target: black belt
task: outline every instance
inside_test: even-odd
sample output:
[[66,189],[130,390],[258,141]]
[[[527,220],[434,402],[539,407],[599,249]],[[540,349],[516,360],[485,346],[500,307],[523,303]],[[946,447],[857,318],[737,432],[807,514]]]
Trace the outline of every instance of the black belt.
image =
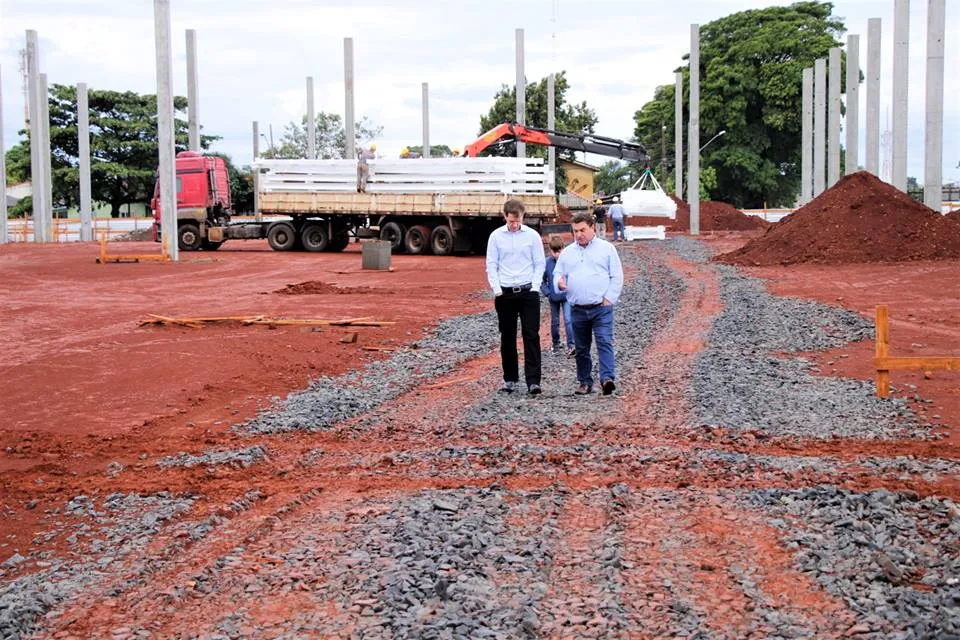
[[580,305],[576,304],[572,306],[575,308],[588,310],[589,309],[593,309],[602,306],[603,302],[599,303],[583,305]]
[[518,286],[501,286],[503,293],[520,293],[530,291],[533,286],[529,284]]

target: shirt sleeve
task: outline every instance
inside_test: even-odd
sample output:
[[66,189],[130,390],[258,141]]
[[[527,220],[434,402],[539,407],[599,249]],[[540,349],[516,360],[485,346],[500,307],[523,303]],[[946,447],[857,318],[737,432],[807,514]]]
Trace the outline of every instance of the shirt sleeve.
[[608,288],[604,296],[611,304],[617,304],[623,287],[624,277],[621,260],[618,253],[615,248],[611,245],[609,251],[608,267],[609,275],[609,283]]
[[560,277],[563,276],[566,268],[567,253],[565,249],[560,255],[554,267],[553,276],[553,289],[560,293],[559,282]]
[[543,281],[546,263],[545,253],[542,240],[539,233],[531,229],[530,234],[532,237],[532,248],[534,269],[533,280],[530,286],[535,287],[538,283]]
[[496,231],[489,238],[487,247],[486,262],[486,269],[488,282],[494,294],[498,296],[502,294],[499,275],[499,250],[497,242]]

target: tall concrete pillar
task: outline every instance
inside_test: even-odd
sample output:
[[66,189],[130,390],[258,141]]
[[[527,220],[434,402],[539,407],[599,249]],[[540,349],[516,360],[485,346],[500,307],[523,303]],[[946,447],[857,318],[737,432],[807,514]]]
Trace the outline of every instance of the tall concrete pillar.
[[802,98],[801,155],[801,180],[800,203],[805,204],[811,201],[813,197],[813,97],[814,72],[812,68],[805,68],[802,72]]
[[196,31],[189,28],[186,33],[187,81],[188,119],[188,149],[199,153],[201,148],[200,142],[198,104],[198,83],[196,37]]
[[41,150],[41,161],[43,176],[44,201],[43,218],[43,236],[47,242],[55,241],[53,230],[53,210],[51,152],[49,106],[49,93],[47,77],[46,73],[40,73],[39,79],[41,98],[39,105],[41,118],[41,139],[42,143]]
[[677,198],[683,199],[683,90],[683,77],[681,72],[675,72],[675,133],[675,194]]
[[317,158],[316,141],[316,122],[314,102],[314,93],[313,78],[309,76],[306,79],[307,109],[307,125],[306,129],[307,137],[307,158],[312,160]]
[[845,174],[849,175],[859,170],[859,89],[860,75],[859,52],[859,35],[849,35],[847,41],[846,102],[846,139]]
[[[555,75],[552,73],[548,75],[547,100],[548,119],[547,128],[554,131],[556,127],[555,116],[556,118],[555,89]],[[556,150],[552,145],[548,149],[548,162],[550,174],[555,180],[556,162]]]
[[427,158],[431,157],[431,153],[429,131],[429,91],[428,82],[422,83],[422,148],[422,157]]
[[865,169],[879,178],[880,172],[879,152],[880,146],[880,94],[881,52],[881,18],[869,18],[868,23],[866,93],[865,148]]
[[91,180],[88,92],[87,84],[78,82],[77,89],[78,121],[78,150],[79,172],[80,218],[81,219],[80,240],[84,242],[93,241],[92,216]]
[[5,150],[3,138],[3,129],[4,123],[3,119],[2,98],[2,74],[0,74],[0,192],[2,192],[2,198],[0,198],[0,244],[6,243],[8,238],[8,212],[6,200],[6,178],[5,155]]
[[926,92],[924,187],[924,204],[935,211],[941,211],[942,203],[943,114],[944,106],[944,48],[945,26],[945,0],[928,0]]
[[688,190],[688,200],[690,207],[690,235],[699,235],[700,225],[700,198],[699,194],[700,180],[699,127],[700,115],[699,108],[700,78],[699,61],[700,57],[699,44],[699,24],[692,24],[690,31],[690,55],[689,59],[690,81],[688,146],[689,151]]
[[[524,31],[521,27],[515,30],[516,48],[516,121],[520,124],[525,124],[525,83],[524,60]],[[516,148],[517,158],[525,158],[525,144],[521,142],[516,142]]]
[[814,119],[813,168],[813,198],[817,197],[825,190],[826,180],[826,65],[825,59],[819,59],[815,61],[814,74]]
[[33,30],[26,30],[26,53],[28,84],[28,97],[31,161],[31,170],[32,212],[34,235],[34,242],[44,242],[44,198],[46,191],[43,184],[42,137],[41,98],[39,76],[39,50],[37,32]]
[[172,89],[172,57],[170,0],[154,0],[157,98],[159,167],[160,204],[162,218],[161,228],[169,258],[174,261],[179,260],[175,162],[174,109]]
[[344,70],[345,92],[345,115],[344,120],[346,145],[345,150],[345,158],[356,159],[357,155],[355,145],[354,95],[354,54],[352,38],[344,38]]
[[[262,220],[260,209],[260,195],[259,191],[260,183],[260,171],[257,167],[253,167],[254,212],[255,218],[258,223]],[[259,129],[259,123],[254,120],[252,124],[253,144],[253,163],[257,162],[259,158],[259,140],[260,136]]]
[[839,180],[840,174],[841,93],[841,51],[837,47],[829,49],[828,114],[828,145],[827,168],[827,188],[831,187]]
[[893,86],[892,90],[893,100],[892,130],[893,141],[891,185],[906,192],[907,182],[907,137],[909,84],[908,83],[909,55],[909,16],[910,4],[909,0],[895,0],[894,11]]

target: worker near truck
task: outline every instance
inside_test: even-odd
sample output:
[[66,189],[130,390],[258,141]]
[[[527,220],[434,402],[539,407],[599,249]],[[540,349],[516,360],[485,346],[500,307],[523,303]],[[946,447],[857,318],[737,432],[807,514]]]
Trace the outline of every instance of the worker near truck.
[[368,161],[376,158],[376,144],[371,144],[366,148],[361,148],[358,153],[357,178],[357,191],[361,193],[366,192],[367,183],[369,175],[369,168]]
[[596,199],[594,205],[593,214],[596,221],[596,228],[598,236],[605,239],[606,235],[605,226],[606,214],[606,210],[603,205],[602,200]]
[[516,334],[519,319],[523,344],[525,382],[529,394],[538,396],[541,392],[541,353],[539,332],[540,318],[539,286],[545,269],[545,258],[542,241],[538,232],[523,223],[525,208],[521,200],[509,199],[503,205],[505,225],[494,230],[489,237],[486,256],[486,271],[489,284],[494,294],[501,342],[500,346],[503,381],[500,392],[511,393],[519,389],[519,370]]
[[625,211],[620,201],[619,196],[614,196],[613,203],[610,208],[609,213],[613,226],[613,240],[625,240]]
[[562,251],[554,269],[554,284],[558,290],[565,291],[570,305],[575,340],[576,366],[579,385],[575,395],[587,395],[592,393],[594,380],[592,375],[591,342],[596,340],[602,395],[611,395],[616,388],[615,357],[613,342],[614,324],[614,309],[621,294],[624,278],[622,266],[618,253],[612,244],[596,235],[595,220],[591,213],[581,212],[573,217],[574,242]]

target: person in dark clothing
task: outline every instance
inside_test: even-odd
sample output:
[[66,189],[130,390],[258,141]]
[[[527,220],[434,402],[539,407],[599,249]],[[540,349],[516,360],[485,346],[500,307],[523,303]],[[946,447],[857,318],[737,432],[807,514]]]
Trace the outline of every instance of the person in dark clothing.
[[606,210],[602,204],[602,200],[598,199],[595,202],[595,206],[593,210],[593,215],[596,221],[596,233],[600,238],[605,239],[605,230]]
[[552,347],[555,352],[560,351],[562,347],[560,339],[560,318],[563,317],[564,331],[566,339],[567,356],[572,358],[575,354],[575,347],[570,305],[566,302],[566,294],[556,289],[553,284],[553,271],[556,261],[564,247],[561,237],[553,237],[549,243],[550,255],[546,259],[544,277],[540,288],[541,292],[549,301],[551,313],[551,329]]

